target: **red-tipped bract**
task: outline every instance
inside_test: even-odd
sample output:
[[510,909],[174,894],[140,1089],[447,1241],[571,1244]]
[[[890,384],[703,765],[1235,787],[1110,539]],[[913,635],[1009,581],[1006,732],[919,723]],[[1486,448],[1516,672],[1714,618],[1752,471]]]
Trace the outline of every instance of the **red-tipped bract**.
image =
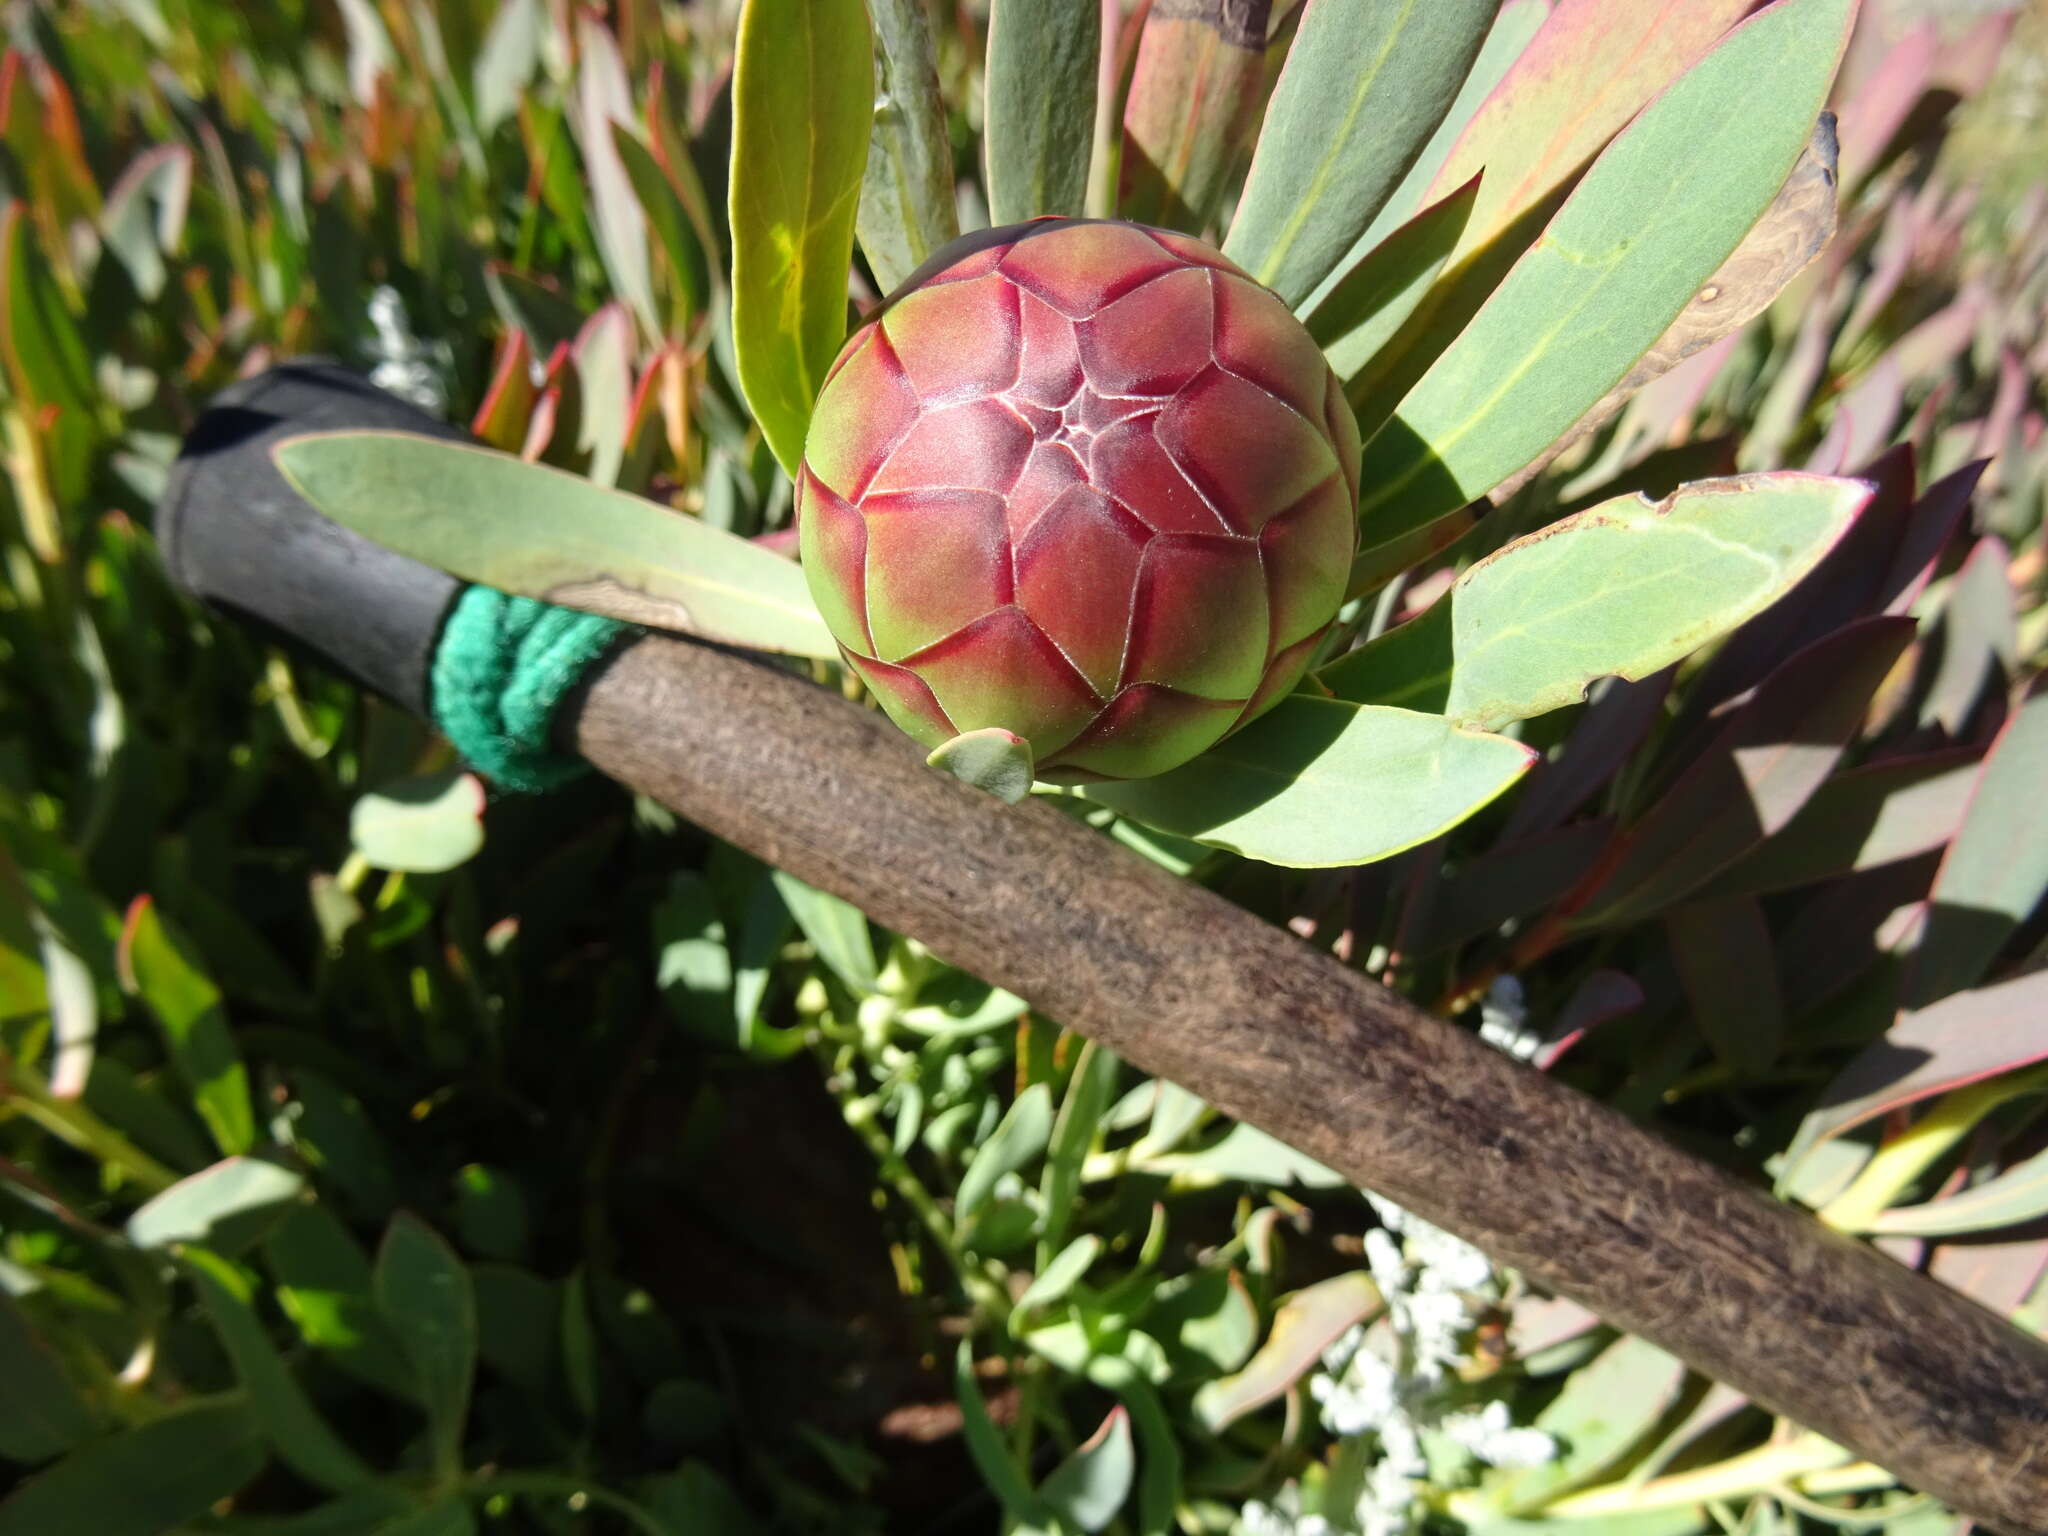
[[930,746],[966,730],[1002,726],[1030,742],[1041,778],[1058,781],[1151,776],[1192,758],[1291,690],[1342,600],[1355,544],[1359,437],[1339,382],[1287,306],[1210,248],[1185,236],[1122,222],[1043,220],[968,237],[936,255],[844,348],[817,402],[797,491],[802,556],[812,592],[847,657],[901,728]]

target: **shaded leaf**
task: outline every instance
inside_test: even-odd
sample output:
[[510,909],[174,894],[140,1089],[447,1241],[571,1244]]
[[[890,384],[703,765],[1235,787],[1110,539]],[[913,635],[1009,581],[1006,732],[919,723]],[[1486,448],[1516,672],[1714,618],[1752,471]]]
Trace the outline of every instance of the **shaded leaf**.
[[1572,890],[1590,872],[1616,830],[1611,818],[1601,817],[1538,833],[1520,841],[1504,842],[1450,872],[1437,884],[1423,917],[1404,937],[1404,949],[1416,956],[1431,954],[1493,932],[1512,919],[1543,909]]
[[375,868],[421,873],[440,873],[467,863],[483,846],[486,797],[482,782],[475,774],[447,769],[438,773],[396,781],[361,796],[350,811],[350,838],[353,849]]
[[1888,759],[1836,774],[1820,787],[1790,823],[1708,884],[1701,892],[1703,898],[1778,891],[1916,856],[1943,847],[1957,830],[1978,779],[1980,756],[1974,747]]
[[1795,654],[1767,679],[1665,793],[1626,834],[1629,846],[1579,922],[1587,927],[1643,915],[1683,898],[1759,842],[1786,825],[1830,774],[1882,680],[1912,637],[1911,621],[1884,617],[1863,620]]
[[1984,975],[2006,940],[2048,894],[2048,810],[2040,791],[2048,782],[2048,691],[2029,699],[2006,723],[1986,755],[1961,825],[1945,857],[1932,889],[1926,923],[1907,973],[1903,998],[1908,1007],[1925,1006],[1975,983]]
[[1422,301],[1455,246],[1469,216],[1479,185],[1477,176],[1390,232],[1383,241],[1340,268],[1335,280],[1305,302],[1299,316],[1312,337],[1323,347],[1330,366],[1340,379],[1348,379],[1360,371]]
[[0,1286],[0,1359],[7,1361],[4,1379],[0,1379],[0,1458],[29,1467],[58,1456],[92,1437],[99,1427],[97,1417],[65,1371],[57,1354],[38,1334],[18,1304]]
[[711,294],[711,262],[697,227],[677,190],[650,149],[624,125],[615,123],[611,131],[614,150],[667,260],[688,314],[700,313],[709,305]]
[[962,1435],[974,1463],[988,1489],[996,1495],[1011,1519],[1028,1524],[1043,1521],[1048,1514],[990,1417],[975,1376],[971,1339],[962,1339],[956,1355],[954,1391],[963,1413]]
[[205,974],[190,943],[164,921],[146,895],[131,904],[122,930],[119,961],[124,986],[142,1001],[159,1023],[170,1058],[219,1149],[231,1156],[247,1151],[255,1142],[256,1130],[247,1077],[223,1014],[219,991]]
[[1014,1305],[1011,1316],[1012,1334],[1020,1332],[1033,1312],[1055,1304],[1064,1298],[1085,1274],[1101,1251],[1102,1240],[1093,1234],[1083,1234],[1059,1251],[1034,1277]]
[[285,474],[324,514],[408,556],[497,589],[753,648],[820,657],[838,654],[795,563],[700,521],[572,476],[473,447],[400,433],[342,432],[290,438],[273,451]]
[[1823,1091],[1787,1156],[1790,1161],[1816,1142],[1923,1099],[2048,1058],[2048,1035],[2038,1024],[2048,1013],[2048,970],[2031,972],[1995,985],[1950,995],[1928,1006],[1904,1013],[1883,1038],[1859,1053]]
[[890,292],[933,253],[959,235],[946,107],[940,89],[924,0],[868,0],[875,45],[875,106],[872,135],[857,215],[857,238],[884,295]]
[[445,1473],[458,1469],[477,1355],[477,1327],[474,1293],[469,1275],[444,1239],[409,1213],[401,1212],[388,1227],[376,1261],[372,1289],[381,1317],[412,1366],[428,1418],[437,1467]]
[[2008,550],[1995,534],[1979,539],[1953,580],[1940,620],[1938,658],[1920,713],[1922,724],[1938,723],[1951,737],[1959,737],[1984,693],[2018,669],[2017,619]]
[[233,1366],[262,1434],[285,1463],[317,1486],[339,1493],[368,1482],[373,1474],[318,1413],[271,1344],[252,1307],[247,1284],[234,1266],[202,1247],[188,1247],[179,1257]]
[[158,1536],[204,1514],[219,1500],[237,1491],[261,1470],[265,1458],[250,1405],[238,1396],[196,1400],[166,1411],[142,1425],[87,1444],[45,1472],[19,1485],[0,1505],[0,1536]]
[[1298,693],[1193,762],[1149,780],[1088,786],[1086,795],[1152,827],[1278,865],[1320,867],[1372,862],[1427,841],[1487,805],[1527,770],[1536,754],[1502,737],[1460,731],[1441,717],[1377,706],[1360,706]]
[[129,1218],[125,1233],[137,1247],[151,1249],[189,1243],[233,1255],[258,1240],[299,1196],[306,1183],[301,1175],[274,1163],[251,1157],[232,1157],[184,1179],[146,1202]]
[[729,203],[733,256],[731,329],[739,382],[767,441],[787,474],[796,475],[814,402],[844,337],[854,225],[870,135],[874,79],[868,18],[863,0],[747,0],[740,17],[732,90],[733,124]]
[[375,1307],[371,1264],[340,1219],[323,1203],[301,1202],[287,1207],[282,1219],[264,1241],[263,1252],[276,1283],[274,1295],[306,1343],[337,1368],[392,1397],[413,1401],[417,1396],[410,1369]]
[[1442,715],[1449,698],[1452,673],[1452,605],[1445,594],[1419,614],[1391,628],[1365,644],[1324,666],[1315,675],[1316,681],[1336,698],[1359,704],[1384,705]]
[[1106,1110],[1121,1066],[1115,1055],[1094,1041],[1084,1044],[1075,1062],[1050,1136],[1046,1165],[1041,1185],[1041,1254],[1050,1250],[1062,1240],[1079,1199],[1084,1164]]
[[1796,584],[1838,539],[1869,500],[1869,488],[1857,482],[1783,474],[1698,482],[1653,505],[1643,498],[1619,498],[1512,542],[1461,574],[1450,595],[1455,663],[1446,713],[1460,724],[1487,729],[1579,701],[1589,683],[1609,674],[1637,680],[1676,661],[1760,611]]
[[864,996],[878,989],[878,967],[866,916],[859,909],[841,899],[810,886],[778,869],[770,874],[775,888],[820,957],[856,994]]
[[1740,1076],[1754,1078],[1766,1073],[1778,1058],[1786,1035],[1784,1007],[1775,982],[1777,968],[1770,930],[1755,899],[1740,896],[1687,903],[1668,912],[1663,924],[1693,1021],[1721,1063]]
[[1260,139],[1223,251],[1292,306],[1301,303],[1332,273],[1368,226],[1448,110],[1498,8],[1498,0],[1411,0],[1361,9],[1322,2],[1308,5],[1265,113]]

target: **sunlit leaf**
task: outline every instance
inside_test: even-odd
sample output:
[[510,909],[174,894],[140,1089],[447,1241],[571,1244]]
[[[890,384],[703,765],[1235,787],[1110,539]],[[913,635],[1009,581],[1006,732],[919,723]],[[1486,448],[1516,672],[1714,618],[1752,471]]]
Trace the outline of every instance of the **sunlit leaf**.
[[875,113],[857,220],[858,241],[885,295],[959,232],[947,115],[937,76],[926,6],[922,0],[868,0],[875,45]]
[[483,815],[486,798],[482,783],[474,774],[451,770],[387,784],[358,798],[350,814],[350,844],[373,868],[437,874],[464,864],[481,849],[484,839]]
[[1333,271],[1367,227],[1449,109],[1498,7],[1498,0],[1404,0],[1362,9],[1325,3],[1308,6],[1268,105],[1256,152],[1224,246],[1224,252],[1291,305],[1304,301]]
[[1137,1466],[1127,1411],[1120,1407],[1113,1410],[1098,1429],[1049,1474],[1039,1488],[1039,1497],[1063,1520],[1082,1532],[1095,1533],[1107,1526],[1129,1496]]
[[248,1151],[257,1139],[247,1075],[222,1010],[220,992],[204,972],[190,943],[164,921],[149,897],[139,897],[129,910],[122,935],[120,956],[124,983],[157,1020],[172,1062],[220,1150],[231,1156]]
[[1460,730],[1439,716],[1379,706],[1364,706],[1298,693],[1193,762],[1153,779],[1088,786],[1086,795],[1152,827],[1278,865],[1320,867],[1372,862],[1422,843],[1463,820],[1505,791],[1536,760],[1534,752],[1508,739]]
[[[1769,205],[1804,149],[1844,43],[1851,0],[1783,0],[1746,23],[1646,109],[1594,164],[1544,232],[1458,338],[1413,388],[1366,450],[1361,517],[1368,542],[1385,543],[1458,509],[1531,461],[1616,383],[1668,326]],[[1481,195],[1497,183],[1490,171]]]
[[700,521],[576,477],[481,449],[408,434],[341,432],[288,439],[274,451],[283,472],[324,514],[403,554],[497,589],[683,631],[730,644],[820,657],[837,655],[797,564]]
[[1194,1397],[1194,1413],[1215,1434],[1243,1416],[1280,1396],[1318,1364],[1324,1351],[1350,1328],[1368,1319],[1381,1305],[1381,1295],[1369,1276],[1362,1271],[1343,1274],[1296,1292],[1277,1308],[1268,1337],[1240,1373],[1203,1384]]
[[989,10],[984,135],[985,174],[991,220],[997,227],[1047,214],[1077,216],[1084,212],[1095,116],[1100,32],[1100,6],[1063,0],[992,0]]
[[1462,574],[1445,600],[1452,607],[1454,666],[1446,712],[1460,723],[1484,730],[1580,701],[1588,685],[1605,675],[1642,679],[1735,628],[1792,588],[1831,547],[1869,500],[1869,488],[1858,482],[1785,474],[1698,482],[1653,505],[1643,497],[1621,497],[1510,543]]
[[199,1245],[232,1255],[259,1239],[299,1196],[306,1182],[299,1173],[258,1158],[233,1157],[178,1182],[143,1205],[129,1219],[126,1230],[130,1241],[140,1248],[162,1248],[177,1244]]
[[1019,1172],[1036,1160],[1048,1146],[1054,1118],[1049,1086],[1041,1082],[1032,1084],[1017,1097],[985,1141],[976,1150],[962,1178],[955,1200],[955,1219],[965,1222],[983,1208],[1003,1174]]
[[[1102,124],[1105,135],[1116,134],[1116,211],[1123,218],[1192,231],[1206,231],[1251,150],[1268,79],[1266,37],[1272,9],[1270,0],[1200,0],[1134,11],[1123,21],[1124,35],[1137,26],[1120,124]],[[1102,171],[1107,179],[1107,146]]]
[[871,123],[874,79],[867,12],[861,0],[747,0],[740,18],[733,86],[733,126],[729,215],[733,234],[732,333],[739,380],[764,436],[786,472],[795,476],[817,393],[845,335],[848,268]]

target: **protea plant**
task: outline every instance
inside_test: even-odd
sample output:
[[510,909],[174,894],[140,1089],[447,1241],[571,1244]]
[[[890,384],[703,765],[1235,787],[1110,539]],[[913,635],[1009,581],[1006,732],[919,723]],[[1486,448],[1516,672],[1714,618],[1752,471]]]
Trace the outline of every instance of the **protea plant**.
[[1284,303],[1211,248],[1183,235],[1128,223],[1048,219],[967,237],[945,248],[847,343],[821,393],[797,484],[797,509],[809,586],[847,659],[903,730],[934,747],[963,731],[1001,727],[1026,740],[1045,779],[1139,778],[1177,766],[1271,705],[1296,684],[1343,599],[1354,549],[1359,443],[1354,417],[1324,356]]
[[[1624,493],[1573,515],[1516,487],[1648,381],[1757,313],[1813,255],[1832,224],[1832,146],[1821,111],[1856,8],[1841,0],[1713,0],[1654,13],[1609,1],[1443,0],[1408,8],[1316,0],[1291,10],[1234,0],[1135,9],[1062,0],[989,0],[987,27],[934,38],[923,0],[745,0],[735,42],[727,224],[718,229],[687,158],[663,123],[582,126],[605,266],[626,275],[642,325],[663,312],[647,237],[659,236],[670,312],[690,323],[641,378],[623,439],[552,459],[625,487],[646,485],[664,398],[696,390],[718,462],[670,432],[677,466],[752,503],[719,527],[579,482],[470,454],[476,525],[449,521],[452,449],[414,443],[291,450],[299,480],[340,517],[475,580],[813,661],[820,679],[873,699],[943,767],[1010,797],[1037,783],[1079,786],[1083,810],[1286,865],[1365,863],[1436,836],[1509,788],[1538,757],[1501,727],[1577,702],[1599,678],[1653,673],[1741,624],[1801,580],[1857,515],[1867,491],[1848,480],[1767,474],[1694,483],[1655,505]],[[634,314],[613,308],[550,366],[551,423],[577,402],[554,381],[617,395]],[[980,174],[960,176],[954,113],[940,76],[979,86]],[[525,385],[515,351],[478,426],[497,445],[533,444],[501,406]],[[729,317],[703,257],[731,249]],[[793,514],[802,568],[783,557]]]

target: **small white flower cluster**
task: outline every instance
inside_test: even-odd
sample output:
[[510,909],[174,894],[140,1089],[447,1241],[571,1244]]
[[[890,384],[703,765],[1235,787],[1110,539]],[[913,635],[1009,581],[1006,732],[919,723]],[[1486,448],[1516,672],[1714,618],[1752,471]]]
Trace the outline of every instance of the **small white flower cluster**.
[[413,331],[402,296],[389,285],[380,285],[371,293],[366,310],[374,334],[365,344],[365,352],[376,361],[370,376],[373,384],[435,416],[445,416],[449,406],[446,378],[452,366],[452,352],[445,341],[430,344],[420,340]]
[[1386,1200],[1366,1194],[1383,1225],[1365,1237],[1366,1262],[1387,1306],[1387,1329],[1351,1328],[1328,1348],[1308,1386],[1325,1428],[1340,1438],[1375,1436],[1378,1454],[1364,1477],[1356,1506],[1342,1526],[1323,1514],[1301,1514],[1299,1489],[1290,1484],[1272,1503],[1248,1502],[1239,1517],[1238,1536],[1335,1536],[1342,1530],[1365,1536],[1411,1536],[1417,1527],[1416,1504],[1429,1479],[1422,1434],[1438,1433],[1490,1467],[1526,1467],[1552,1460],[1558,1447],[1547,1433],[1511,1424],[1506,1402],[1495,1400],[1478,1409],[1454,1409],[1446,1383],[1480,1311],[1500,1297],[1500,1279],[1481,1251]]
[[1479,1038],[1520,1062],[1531,1060],[1544,1045],[1544,1034],[1528,1026],[1528,1007],[1522,986],[1514,976],[1504,975],[1495,979],[1480,1007]]

